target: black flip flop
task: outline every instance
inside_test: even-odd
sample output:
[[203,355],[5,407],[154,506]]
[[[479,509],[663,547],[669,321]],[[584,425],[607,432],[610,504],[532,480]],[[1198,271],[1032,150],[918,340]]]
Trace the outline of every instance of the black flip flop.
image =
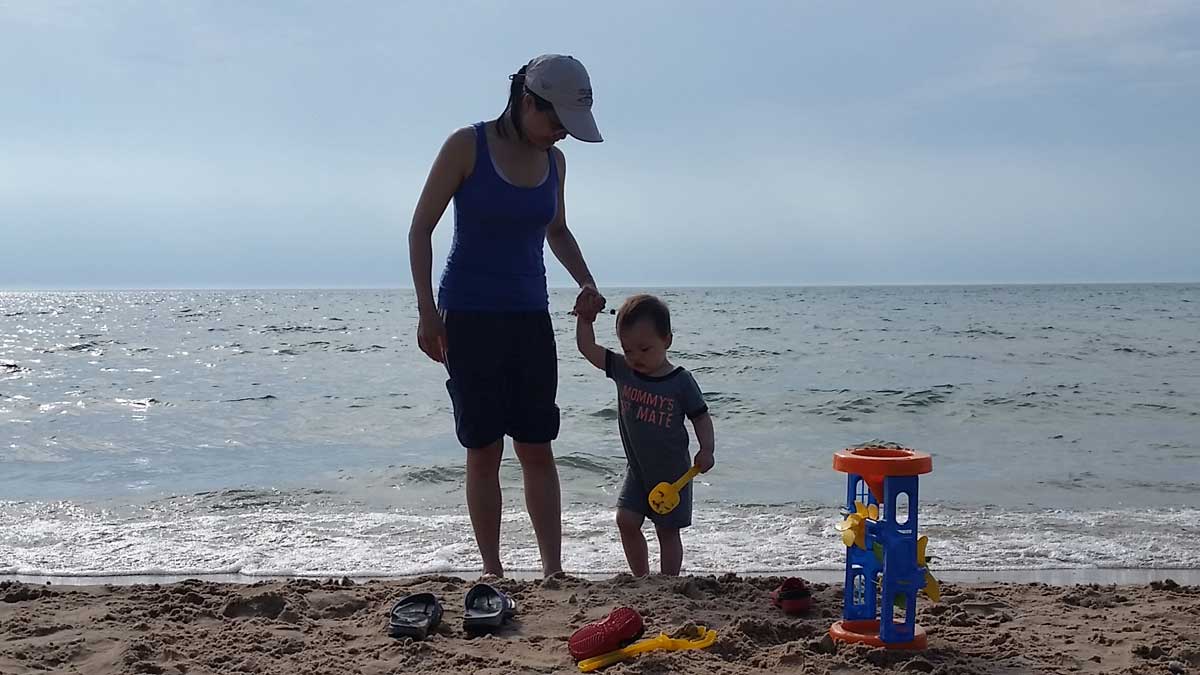
[[510,596],[487,584],[479,583],[472,587],[465,596],[464,630],[471,632],[489,632],[497,629],[512,619],[516,611],[516,603]]
[[443,607],[432,593],[416,593],[408,596],[398,601],[390,610],[389,635],[396,638],[410,637],[416,640],[424,640],[439,624],[443,614]]

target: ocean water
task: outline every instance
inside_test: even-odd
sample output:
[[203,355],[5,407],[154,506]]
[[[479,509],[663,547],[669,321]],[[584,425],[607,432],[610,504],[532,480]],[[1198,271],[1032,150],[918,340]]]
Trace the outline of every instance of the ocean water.
[[[717,430],[717,467],[698,481],[695,526],[685,533],[687,570],[748,572],[840,568],[845,553],[835,530],[845,477],[830,468],[834,450],[870,442],[895,442],[932,453],[935,471],[921,479],[920,519],[940,569],[1197,568],[1200,556],[1200,285],[659,289],[672,308],[676,336],[672,359],[692,370],[705,392]],[[411,290],[373,291],[173,291],[0,293],[0,574],[49,575],[194,574],[400,575],[427,572],[468,572],[479,567],[462,495],[464,453],[454,438],[444,371],[415,347],[415,309]],[[551,293],[560,354],[562,432],[555,448],[563,483],[564,565],[573,572],[610,573],[625,568],[611,510],[625,468],[615,421],[615,388],[574,351],[571,292]],[[503,557],[512,572],[539,568],[515,459],[505,459]],[[597,324],[599,341],[615,346],[611,316]],[[605,289],[614,303],[632,289]]]

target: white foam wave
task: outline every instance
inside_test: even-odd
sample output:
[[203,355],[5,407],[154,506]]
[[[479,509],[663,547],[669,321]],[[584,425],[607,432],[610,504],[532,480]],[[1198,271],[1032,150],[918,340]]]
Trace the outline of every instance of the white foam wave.
[[[362,510],[349,506],[263,507],[220,513],[188,501],[113,510],[70,503],[0,503],[0,574],[34,576],[179,576],[198,575],[368,577],[470,572],[481,566],[466,511]],[[1079,568],[1195,568],[1200,550],[1200,509],[1090,511],[965,509],[934,505],[923,508],[921,525],[939,570],[1021,570]],[[833,527],[841,517],[830,508],[799,505],[760,507],[699,504],[695,525],[683,534],[688,571],[760,573],[842,569],[845,551]],[[612,574],[627,568],[610,509],[599,505],[570,506],[563,514],[563,567],[575,573]],[[529,519],[519,504],[507,506],[502,520],[505,566],[512,571],[535,571],[541,566]],[[657,543],[647,527],[651,556],[657,556]]]

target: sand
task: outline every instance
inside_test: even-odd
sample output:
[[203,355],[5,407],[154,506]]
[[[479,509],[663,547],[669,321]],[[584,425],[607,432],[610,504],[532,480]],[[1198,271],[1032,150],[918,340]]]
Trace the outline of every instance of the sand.
[[[243,585],[191,580],[165,585],[52,586],[0,581],[0,674],[17,675],[36,673],[278,674],[489,673],[577,673],[564,644],[573,630],[623,604],[642,611],[649,635],[675,632],[694,622],[717,629],[720,639],[703,652],[652,653],[601,671],[616,674],[651,673],[937,673],[941,674],[1026,673],[1200,673],[1200,588],[1167,581],[1143,585],[947,584],[940,605],[921,600],[918,618],[929,634],[929,649],[915,654],[830,643],[826,629],[840,613],[841,591],[838,585],[814,584],[815,609],[806,617],[789,618],[769,604],[768,594],[780,578],[734,576],[636,579],[623,574],[601,582],[565,577],[542,581],[504,580],[494,582],[520,603],[516,622],[494,636],[469,638],[461,628],[462,598],[471,583],[451,576],[369,582],[292,580]],[[447,613],[439,631],[423,643],[386,636],[387,611],[397,598],[414,591],[432,591],[442,599]]]

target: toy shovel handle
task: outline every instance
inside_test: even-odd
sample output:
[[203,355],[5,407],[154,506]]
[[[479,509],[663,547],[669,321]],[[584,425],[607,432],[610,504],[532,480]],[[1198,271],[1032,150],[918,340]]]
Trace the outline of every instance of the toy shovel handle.
[[628,653],[624,650],[617,650],[603,655],[578,662],[577,666],[581,672],[592,672],[599,669],[632,657],[633,655]]
[[590,672],[632,657],[644,652],[663,648],[671,641],[666,635],[661,633],[656,638],[645,639],[623,648],[595,657],[581,661],[577,665],[581,672]]
[[672,484],[673,489],[677,492],[681,491],[687,483],[697,476],[701,471],[698,466],[692,466],[683,476]]

